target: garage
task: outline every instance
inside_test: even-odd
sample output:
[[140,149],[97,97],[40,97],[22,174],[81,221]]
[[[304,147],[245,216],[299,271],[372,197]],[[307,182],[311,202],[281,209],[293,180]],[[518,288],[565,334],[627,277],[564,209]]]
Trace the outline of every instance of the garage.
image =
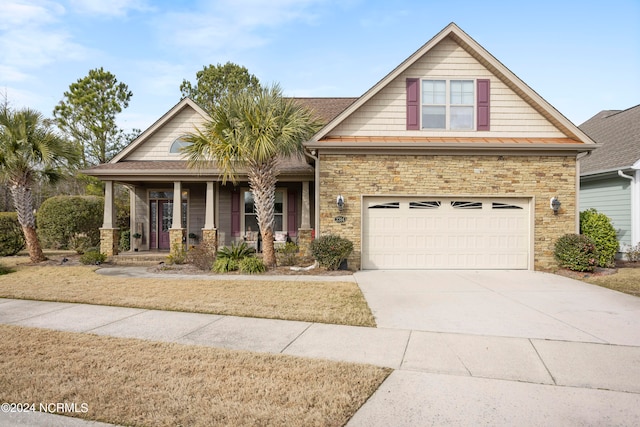
[[430,197],[417,198],[401,197],[363,197],[362,269],[528,269],[530,246],[530,199],[447,197]]

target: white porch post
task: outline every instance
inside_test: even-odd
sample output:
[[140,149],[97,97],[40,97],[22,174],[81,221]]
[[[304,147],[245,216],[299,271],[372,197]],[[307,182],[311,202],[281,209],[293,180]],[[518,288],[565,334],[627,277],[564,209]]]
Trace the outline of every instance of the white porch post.
[[206,195],[205,204],[205,220],[204,229],[215,229],[214,208],[214,204],[215,190],[213,181],[207,181]]
[[301,224],[301,229],[311,229],[310,220],[310,208],[309,181],[303,181],[302,184],[302,201]]
[[173,213],[171,229],[181,229],[182,227],[181,216],[182,218],[182,200],[181,181],[174,181],[173,200]]
[[[640,168],[634,172],[635,178],[631,184],[631,199],[632,209],[631,207],[632,222],[631,226],[632,230],[632,245],[636,245],[640,244]],[[637,163],[634,168],[640,167]]]
[[107,229],[113,229],[114,227],[115,210],[113,188],[113,181],[105,181],[105,191],[104,210],[103,223],[102,228]]

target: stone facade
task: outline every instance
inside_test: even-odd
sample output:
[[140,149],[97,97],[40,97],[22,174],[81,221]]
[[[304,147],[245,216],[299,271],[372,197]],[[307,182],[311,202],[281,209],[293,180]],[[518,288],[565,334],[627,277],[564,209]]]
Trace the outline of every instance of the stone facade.
[[169,229],[170,251],[170,255],[176,255],[178,250],[185,250],[185,238],[184,240],[186,229],[181,228],[177,229]]
[[209,244],[213,247],[217,249],[218,246],[218,242],[217,229],[213,228],[215,229],[202,229],[202,242],[205,243]]
[[302,260],[306,260],[313,259],[311,252],[311,243],[313,239],[313,229],[298,229],[298,235],[297,242],[299,249],[299,255]]
[[[320,156],[320,234],[333,233],[349,239],[354,243],[354,251],[349,260],[349,265],[360,269],[362,224],[361,211],[362,196],[441,195],[484,197],[499,196],[531,198],[535,201],[533,247],[534,269],[547,269],[556,266],[553,254],[554,242],[565,233],[576,233],[576,160],[575,156],[453,155],[387,155],[365,154],[329,154]],[[563,204],[557,216],[549,207],[549,199],[556,195]],[[343,211],[339,213],[335,201],[338,194],[344,195],[345,203]],[[346,222],[338,223],[333,220],[338,214],[346,217]]]
[[109,257],[117,255],[118,254],[119,228],[100,228],[100,252],[104,254]]

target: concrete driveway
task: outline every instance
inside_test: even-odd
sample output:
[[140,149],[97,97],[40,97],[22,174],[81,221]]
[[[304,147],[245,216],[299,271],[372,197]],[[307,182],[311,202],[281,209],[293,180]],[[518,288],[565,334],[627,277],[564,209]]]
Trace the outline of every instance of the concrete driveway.
[[528,271],[453,271],[403,270],[399,271],[363,271],[355,273],[355,277],[375,317],[379,328],[384,328],[508,337],[515,337],[640,346],[640,298],[635,297],[553,274]]
[[349,422],[348,427],[442,425],[595,426],[640,426],[640,367],[640,298],[631,296],[555,275],[528,271],[417,271],[364,271],[355,273],[355,277],[376,319],[378,327],[411,331],[400,370],[395,370]]

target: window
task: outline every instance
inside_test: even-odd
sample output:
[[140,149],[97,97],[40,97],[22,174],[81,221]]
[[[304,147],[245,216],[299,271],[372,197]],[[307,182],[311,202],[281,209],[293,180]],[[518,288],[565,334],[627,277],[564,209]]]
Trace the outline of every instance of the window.
[[171,144],[170,149],[170,153],[177,154],[181,153],[182,148],[187,146],[191,144],[190,143],[184,140],[183,137],[179,137]]
[[482,209],[482,202],[464,201],[451,201],[451,206],[455,209]]
[[368,209],[399,209],[400,207],[400,203],[398,202],[386,202],[388,203],[384,203],[373,205],[368,207]]
[[422,129],[431,129],[474,130],[475,95],[474,80],[422,80]]
[[411,209],[436,209],[440,207],[442,202],[438,201],[419,201],[421,202],[415,201],[417,202],[410,202],[409,207]]
[[[254,195],[249,191],[244,191],[244,206],[243,211],[244,229],[244,233],[251,232],[257,232],[259,229],[255,207]],[[285,226],[285,190],[276,190],[275,194],[274,217],[275,222],[274,227],[274,232],[279,231],[286,231]]]

